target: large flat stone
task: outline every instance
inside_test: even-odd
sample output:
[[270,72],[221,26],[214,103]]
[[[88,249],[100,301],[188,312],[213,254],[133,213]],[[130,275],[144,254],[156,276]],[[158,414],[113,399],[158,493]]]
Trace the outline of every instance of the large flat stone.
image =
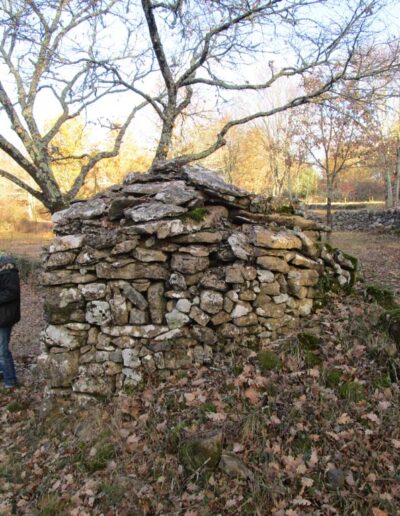
[[69,235],[60,237],[56,237],[52,242],[49,247],[49,252],[51,253],[67,251],[81,248],[83,244],[84,235],[80,234],[76,234],[74,235]]
[[298,237],[293,234],[283,231],[275,232],[268,229],[257,226],[254,229],[254,244],[258,246],[274,249],[302,249],[302,241]]
[[263,256],[258,258],[257,259],[257,264],[269,271],[273,271],[285,273],[289,273],[290,267],[286,261],[276,257],[272,256]]
[[169,204],[165,204],[161,202],[148,202],[140,205],[136,207],[126,209],[124,212],[125,217],[135,222],[145,222],[149,221],[162,219],[168,217],[172,217],[184,214],[189,210],[180,206]]
[[151,264],[146,264],[133,262],[121,267],[115,267],[111,264],[107,263],[101,263],[96,266],[97,277],[100,279],[154,279],[167,279],[169,275],[167,268],[161,265]]
[[182,188],[186,184],[182,181],[173,181],[153,182],[149,181],[148,183],[136,183],[128,185],[123,188],[122,192],[126,194],[137,195],[155,195],[163,191],[168,190],[172,188]]
[[48,348],[55,347],[60,347],[65,348],[69,350],[73,350],[79,348],[83,345],[85,334],[75,335],[66,328],[62,326],[49,325],[44,331],[41,336],[41,340]]
[[62,270],[58,271],[41,273],[40,278],[40,284],[44,286],[48,286],[70,284],[81,284],[93,282],[98,278],[93,274],[82,274],[77,271],[69,270]]
[[123,326],[102,326],[102,332],[113,337],[117,337],[128,336],[134,338],[145,338],[149,339],[154,338],[160,335],[169,331],[169,329],[167,326],[145,325],[138,326],[132,325],[127,325]]
[[238,197],[245,197],[249,196],[249,193],[233,185],[227,183],[218,175],[200,166],[197,165],[193,166],[188,166],[184,167],[182,175],[192,184],[218,193]]
[[172,256],[171,263],[171,269],[182,273],[183,274],[193,274],[203,270],[207,269],[209,265],[209,261],[208,257],[201,257],[193,256],[189,254],[181,253],[177,253]]
[[88,201],[76,203],[70,207],[65,210],[60,211],[53,214],[52,218],[54,225],[62,221],[67,219],[71,220],[76,219],[90,219],[97,218],[103,215],[107,211],[108,207],[104,199],[95,198]]
[[151,262],[165,262],[167,259],[167,254],[162,251],[155,249],[148,249],[140,247],[136,247],[131,254],[136,259],[140,261],[148,263]]

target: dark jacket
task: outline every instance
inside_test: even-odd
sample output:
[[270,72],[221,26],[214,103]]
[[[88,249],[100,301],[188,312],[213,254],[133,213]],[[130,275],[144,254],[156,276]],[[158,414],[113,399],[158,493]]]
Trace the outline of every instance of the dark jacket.
[[20,320],[20,286],[18,270],[16,266],[11,260],[7,260],[1,257],[0,262],[0,327],[12,326]]

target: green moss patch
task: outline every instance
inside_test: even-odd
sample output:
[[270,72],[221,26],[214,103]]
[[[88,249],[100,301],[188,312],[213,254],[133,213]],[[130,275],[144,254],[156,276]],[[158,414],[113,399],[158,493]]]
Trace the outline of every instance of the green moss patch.
[[289,205],[284,205],[274,210],[274,211],[279,214],[288,214],[292,215],[295,214],[295,211],[293,206]]
[[368,285],[366,288],[366,292],[368,296],[374,300],[381,306],[387,310],[396,309],[397,305],[394,298],[394,293],[390,289],[376,285]]
[[186,213],[185,216],[197,222],[203,221],[208,212],[209,211],[205,208],[198,207],[200,208],[195,208]]

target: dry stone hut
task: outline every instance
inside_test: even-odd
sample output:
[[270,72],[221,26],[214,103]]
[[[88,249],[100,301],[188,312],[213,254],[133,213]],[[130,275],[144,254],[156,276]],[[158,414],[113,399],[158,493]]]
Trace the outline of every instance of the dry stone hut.
[[197,364],[213,364],[220,357],[239,347],[265,346],[277,336],[293,331],[300,318],[310,314],[318,298],[320,283],[347,286],[351,282],[353,263],[340,252],[329,253],[319,242],[323,227],[296,214],[292,206],[285,206],[277,200],[254,195],[226,183],[221,178],[199,166],[189,166],[170,174],[128,174],[123,185],[116,186],[88,201],[78,202],[54,216],[56,237],[45,253],[42,281],[46,291],[45,306],[47,325],[43,333],[40,362],[46,372],[52,392],[62,395],[109,395],[142,383],[148,375],[166,376],[172,371],[190,368]]

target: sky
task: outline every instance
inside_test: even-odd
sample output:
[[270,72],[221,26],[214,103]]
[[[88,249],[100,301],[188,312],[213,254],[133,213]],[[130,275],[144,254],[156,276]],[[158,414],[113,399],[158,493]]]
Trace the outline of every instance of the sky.
[[[157,118],[151,109],[145,109],[136,116],[129,131],[140,146],[150,149],[154,148],[157,140],[159,125]],[[122,120],[127,113],[131,105],[131,97],[126,95],[121,97],[113,96],[106,100],[100,101],[96,107],[89,115],[90,120],[93,115],[107,119]],[[262,102],[261,97],[252,95],[247,92],[243,94],[224,94],[225,101],[221,107],[221,115],[229,113],[241,116],[247,112],[249,105],[254,105]],[[263,75],[263,71],[269,68],[265,58],[248,65],[241,65],[229,72],[225,71],[225,78],[242,76],[243,81],[259,81]],[[38,121],[43,125],[57,113],[57,104],[52,96],[44,90],[38,99],[35,109]],[[387,25],[386,33],[400,36],[400,0],[395,0],[383,13],[382,22]],[[2,133],[14,144],[19,145],[18,138],[8,129],[9,123],[4,114],[0,114],[0,125]],[[214,109],[215,98],[209,89],[205,89],[200,101],[204,105],[204,109]],[[273,56],[276,66],[286,63],[290,58],[289,54],[283,55],[280,48],[275,48],[279,53]],[[112,40],[109,37],[103,41],[111,48],[111,40],[117,46],[123,33],[116,28],[112,34]],[[294,87],[295,81],[289,81],[282,85],[278,85],[278,89],[287,90]],[[96,138],[101,139],[103,134],[99,128],[94,132]],[[6,78],[4,67],[0,67],[0,76]],[[271,95],[276,97],[276,92]],[[92,130],[96,126],[90,126]],[[150,88],[154,88],[154,83]]]

